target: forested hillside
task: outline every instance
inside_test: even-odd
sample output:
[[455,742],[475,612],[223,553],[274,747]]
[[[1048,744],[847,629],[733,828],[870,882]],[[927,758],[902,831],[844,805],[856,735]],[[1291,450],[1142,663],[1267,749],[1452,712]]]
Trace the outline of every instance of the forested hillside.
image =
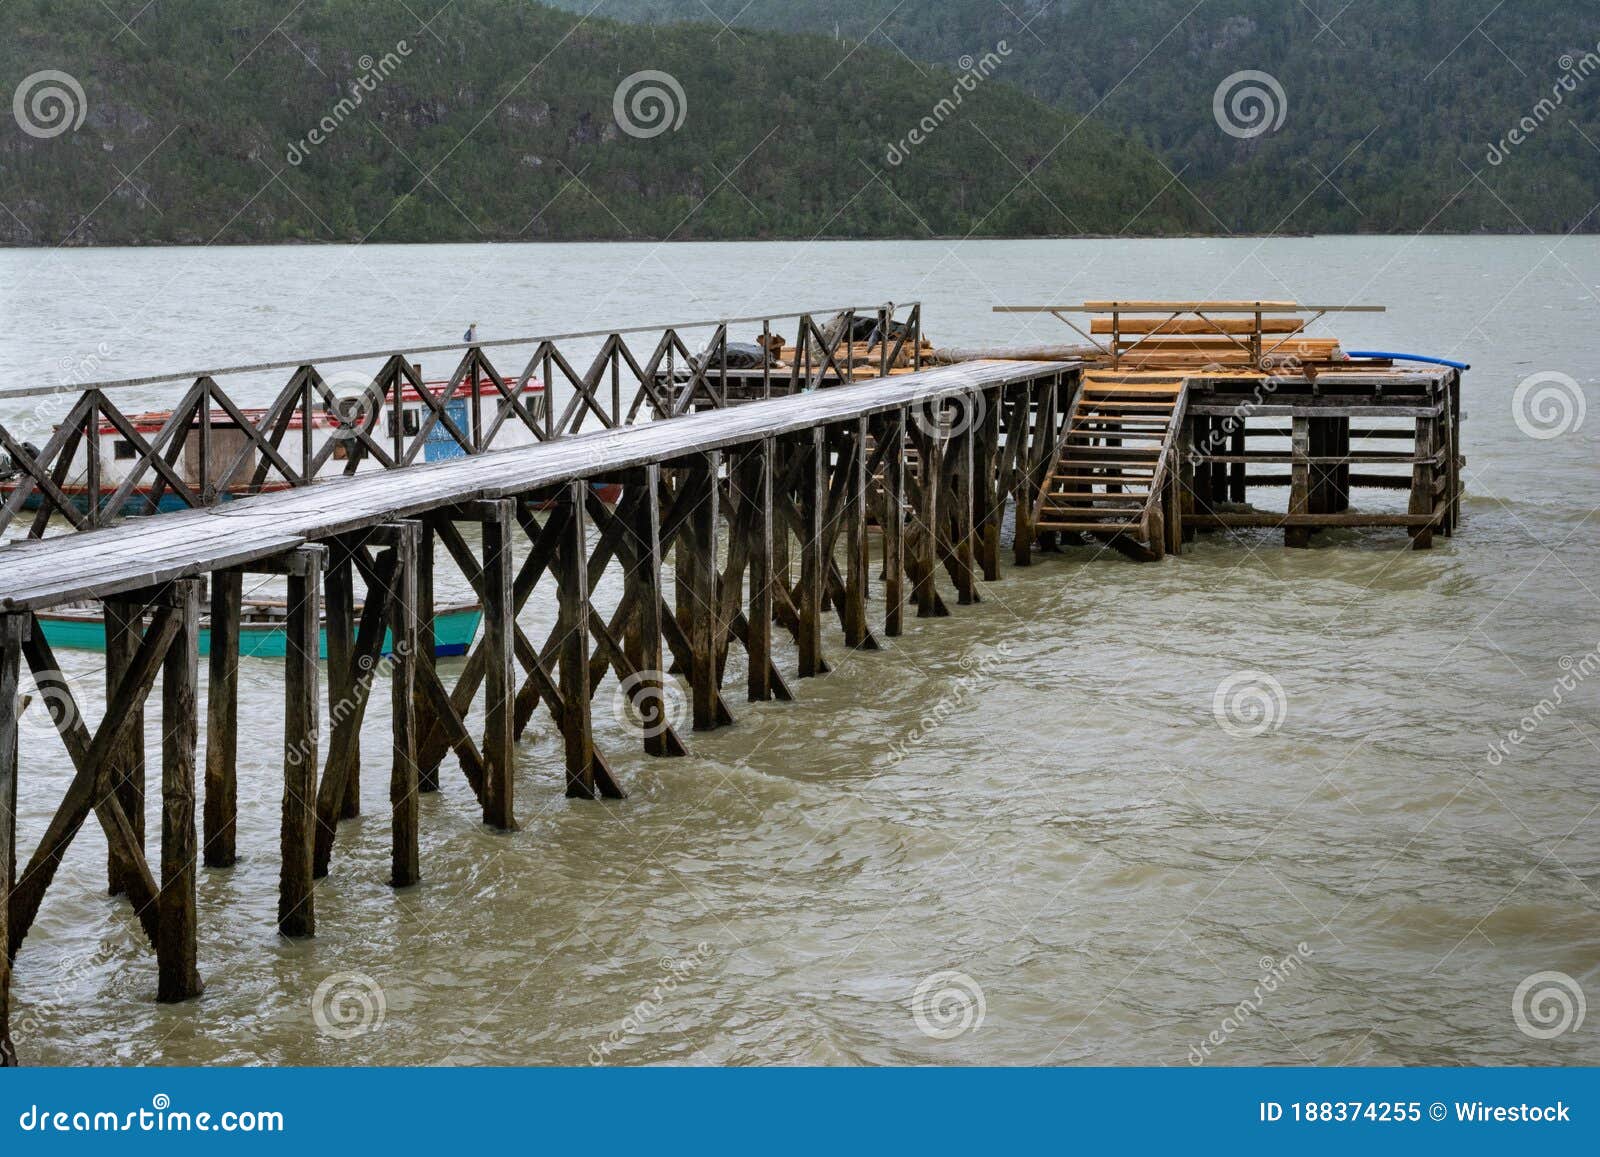
[[[557,0],[566,7],[634,20],[700,20],[726,42],[749,28],[804,29],[837,38],[841,54],[858,43],[952,66],[1005,40],[1012,50],[995,79],[1023,89],[1065,110],[1089,113],[1155,149],[1207,206],[1214,231],[1558,231],[1600,226],[1600,71],[1600,6],[1589,0],[1497,4],[1488,0],[987,0]],[[1219,84],[1246,70],[1267,73],[1282,95],[1256,85],[1282,113],[1281,124],[1254,136],[1221,131],[1213,106]]]
[[[1208,218],[1145,147],[998,83],[984,83],[950,103],[958,72],[917,64],[884,47],[842,57],[833,38],[745,32],[712,39],[702,27],[649,28],[575,16],[521,0],[459,0],[445,5],[336,0],[292,7],[274,0],[160,0],[119,15],[95,0],[12,0],[0,8],[0,73],[18,115],[0,118],[0,242],[18,244],[605,238],[724,238],[1197,232]],[[944,100],[948,104],[920,144],[905,140]]]

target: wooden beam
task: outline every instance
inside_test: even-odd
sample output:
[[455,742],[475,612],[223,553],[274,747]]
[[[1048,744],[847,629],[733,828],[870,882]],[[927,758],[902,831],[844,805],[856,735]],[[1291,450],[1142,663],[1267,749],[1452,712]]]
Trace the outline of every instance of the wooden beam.
[[236,861],[238,702],[239,660],[243,573],[236,570],[216,572],[211,580],[204,819],[202,844],[204,865],[215,868],[231,867]]
[[163,662],[162,711],[162,838],[157,950],[158,974],[157,1001],[174,1004],[198,996],[202,990],[197,961],[197,837],[195,819],[196,754],[198,739],[198,670],[199,580],[185,579],[172,584],[177,603],[178,630]]
[[[142,849],[145,845],[145,800],[146,780],[144,711],[141,703],[130,709],[130,718],[122,739],[108,758],[106,774],[109,783],[127,817],[136,843]],[[106,641],[106,674],[108,703],[135,660],[144,633],[145,605],[138,600],[110,599],[104,602]],[[108,844],[108,882],[111,895],[125,895],[131,866]]]
[[592,731],[592,687],[589,675],[590,643],[589,633],[590,593],[588,566],[586,499],[588,482],[580,480],[569,483],[561,509],[551,516],[563,518],[561,546],[557,557],[558,599],[559,677],[562,702],[560,723],[565,750],[567,797],[594,799],[597,792],[607,798],[623,798],[624,794],[595,748]]
[[300,567],[289,574],[287,595],[285,677],[284,783],[280,836],[280,862],[278,930],[287,937],[307,937],[315,935],[315,920],[313,864],[320,720],[319,699],[319,666],[322,576],[329,551],[322,546],[305,546],[295,551]]
[[939,431],[928,431],[923,429],[918,438],[918,507],[916,513],[915,555],[913,571],[913,592],[919,618],[934,617],[940,615],[941,605],[935,585],[940,520],[943,515],[939,499],[944,473],[944,443]]
[[0,615],[0,1067],[13,1067],[19,1062],[10,1031],[11,977],[12,972],[8,915],[16,870],[16,822],[19,764],[19,686],[22,646],[28,635],[29,617],[22,615]]
[[781,681],[772,659],[772,642],[774,567],[773,546],[774,531],[773,476],[774,439],[767,437],[745,450],[739,457],[735,475],[747,515],[744,524],[749,556],[748,624],[745,642],[748,657],[747,694],[750,702],[765,701],[773,698],[775,681]]
[[[1293,462],[1291,472],[1292,480],[1288,511],[1291,516],[1310,515],[1311,466],[1308,460],[1310,456],[1310,418],[1296,415],[1292,420],[1292,434],[1291,439]],[[1304,525],[1288,525],[1284,532],[1286,547],[1303,548],[1309,546],[1309,531]],[[1215,505],[1217,496],[1211,495]]]
[[[722,452],[712,451],[696,457],[683,484],[693,490],[692,506],[674,553],[687,564],[682,571],[687,585],[679,584],[679,597],[688,599],[687,614],[692,660],[690,672],[693,730],[710,730],[732,721],[720,695],[719,660],[725,628],[719,608],[717,554],[720,525],[719,501]],[[683,606],[679,606],[680,622],[685,616]]]
[[426,688],[427,679],[437,681],[435,571],[435,535],[431,521],[424,521],[417,543],[416,578],[416,607],[418,619],[418,634],[416,656],[416,703],[414,709],[419,725],[417,747],[418,759],[418,791],[427,793],[439,791],[439,770],[443,755],[421,763],[424,752],[422,721],[430,717],[431,705]]
[[884,589],[884,632],[888,638],[902,635],[905,599],[905,467],[906,411],[902,409],[884,416],[878,432],[882,449],[882,507],[879,517],[882,538]]
[[868,624],[867,612],[870,584],[870,552],[868,514],[868,419],[863,416],[856,419],[849,438],[843,443],[848,449],[848,456],[838,467],[846,476],[842,515],[846,540],[845,586],[842,613],[846,645],[854,649],[879,650],[879,645]]
[[[420,632],[417,578],[419,543],[425,529],[419,521],[403,521],[395,524],[403,531],[394,546],[395,568],[389,587],[387,616],[392,640],[390,662],[391,675],[392,747],[390,791],[392,826],[391,886],[408,887],[420,882],[420,821],[417,755],[416,671]],[[511,514],[508,509],[502,525],[508,538],[511,530]],[[504,711],[509,716],[511,704],[505,703]]]
[[516,511],[513,499],[486,504],[482,521],[482,564],[486,668],[484,683],[485,725],[483,748],[485,775],[483,798],[484,822],[499,831],[515,831],[514,785],[516,721],[515,702],[518,685],[515,672],[515,609],[513,537]]
[[822,600],[826,575],[823,551],[824,516],[827,499],[827,453],[824,428],[816,425],[796,443],[796,451],[800,456],[798,507],[801,517],[801,573],[799,595],[798,673],[802,679],[826,673],[827,667],[821,653]]
[[334,750],[340,750],[349,767],[343,773],[344,793],[337,803],[337,819],[353,818],[359,815],[359,772],[360,752],[359,721],[353,729],[343,722],[346,714],[334,709],[342,705],[347,713],[356,700],[354,578],[356,547],[347,541],[334,544],[325,575],[325,603],[329,704],[333,728],[331,758]]
[[999,557],[1000,527],[1005,506],[999,489],[1001,408],[1003,401],[1003,390],[996,389],[992,397],[979,390],[970,395],[981,411],[974,424],[973,465],[974,520],[976,536],[975,547],[985,582],[1000,580]]
[[641,499],[631,507],[625,554],[628,585],[632,588],[637,610],[626,644],[639,677],[626,689],[643,724],[643,745],[646,753],[657,757],[675,757],[687,754],[668,717],[664,689],[663,616],[660,465],[652,463],[644,468]]

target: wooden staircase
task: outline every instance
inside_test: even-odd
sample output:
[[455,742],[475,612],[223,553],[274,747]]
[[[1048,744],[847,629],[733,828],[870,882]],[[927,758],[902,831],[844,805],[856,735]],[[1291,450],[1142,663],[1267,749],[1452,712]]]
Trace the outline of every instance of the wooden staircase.
[[1038,500],[1037,530],[1089,534],[1108,538],[1113,545],[1139,558],[1161,558],[1170,543],[1171,510],[1164,516],[1164,500],[1176,500],[1174,449],[1183,414],[1187,380],[1180,373],[1086,370],[1081,387],[1070,404],[1059,443]]

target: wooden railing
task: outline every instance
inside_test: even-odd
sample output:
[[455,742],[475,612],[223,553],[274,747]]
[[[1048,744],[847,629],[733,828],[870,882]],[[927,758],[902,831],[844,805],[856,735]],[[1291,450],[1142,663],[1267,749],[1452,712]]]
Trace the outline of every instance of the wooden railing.
[[[921,368],[920,303],[910,304],[899,322],[895,305],[863,307],[365,353],[97,383],[82,390],[41,448],[0,420],[0,482],[8,492],[0,509],[0,535],[28,508],[36,510],[27,535],[40,538],[55,515],[79,531],[106,525],[130,510],[153,513],[162,506],[201,507],[241,494],[309,485],[338,474],[351,475],[366,461],[397,470],[414,464],[430,441],[448,441],[452,454],[477,455],[511,444],[552,440],[588,429],[614,428],[729,404],[731,382],[741,399],[847,383],[887,373],[904,359]],[[789,363],[736,370],[729,367],[729,326],[760,322],[763,346],[777,346],[778,322],[795,322]],[[190,381],[190,385],[150,437],[111,397],[118,389]],[[223,376],[291,369],[292,373],[271,404],[251,415],[218,381]],[[460,351],[460,360],[443,388],[427,386],[414,359],[421,354]],[[502,373],[491,360],[490,351],[535,346],[519,373]],[[113,430],[125,468],[114,484],[108,482],[101,432]],[[861,343],[851,344],[858,317],[875,319],[869,357],[858,356]],[[60,388],[0,390],[0,401],[58,397]],[[581,372],[562,350],[602,342]],[[683,333],[709,327],[714,333],[701,352],[692,353]],[[383,358],[375,376],[330,366]],[[559,414],[552,403],[552,386],[571,390]],[[403,420],[407,400],[423,406],[417,421]],[[465,397],[465,423],[449,412],[451,403]],[[319,424],[332,432],[319,446],[313,433]],[[640,337],[659,334],[646,353]],[[378,429],[384,414],[391,415],[386,433]]]

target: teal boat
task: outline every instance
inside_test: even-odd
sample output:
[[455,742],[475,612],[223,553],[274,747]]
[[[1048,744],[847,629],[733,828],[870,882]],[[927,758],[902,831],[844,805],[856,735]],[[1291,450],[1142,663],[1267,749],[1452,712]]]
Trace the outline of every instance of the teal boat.
[[[60,608],[36,614],[45,637],[52,647],[103,653],[106,649],[105,622],[98,606]],[[239,650],[243,657],[282,658],[286,655],[285,602],[250,598],[243,600]],[[458,604],[436,608],[434,620],[435,654],[441,657],[464,655],[469,649],[482,618],[481,604]],[[202,615],[199,631],[199,654],[209,654],[210,634],[208,618]],[[327,659],[327,636],[325,623],[319,633],[319,658]],[[392,636],[386,631],[382,652],[389,655],[392,649]]]

